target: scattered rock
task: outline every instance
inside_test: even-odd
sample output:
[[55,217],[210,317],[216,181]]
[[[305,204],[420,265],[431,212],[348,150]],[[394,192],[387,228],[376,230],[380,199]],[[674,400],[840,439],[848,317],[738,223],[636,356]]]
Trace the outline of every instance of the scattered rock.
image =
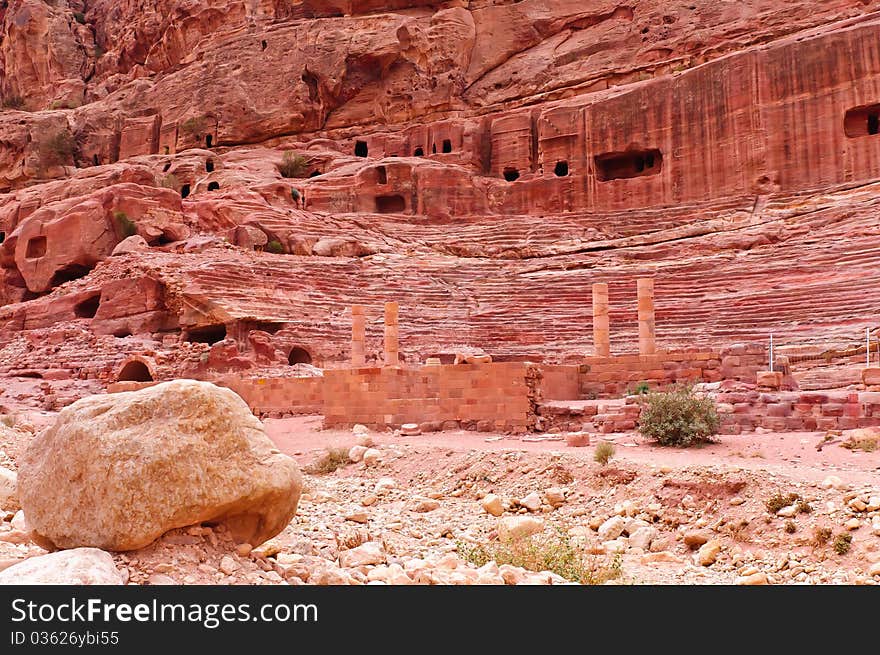
[[497,517],[502,515],[504,510],[502,501],[500,497],[494,494],[488,494],[482,499],[481,503],[482,509],[489,514]]
[[642,556],[641,561],[642,564],[660,563],[681,563],[681,559],[672,553],[667,551],[660,551],[658,552],[648,553]]
[[845,489],[847,485],[838,477],[833,475],[829,475],[821,482],[821,487],[825,489]]
[[697,554],[697,558],[700,565],[705,566],[709,566],[715,563],[721,550],[721,542],[718,540],[711,540],[701,546]]
[[350,461],[354,463],[358,463],[363,460],[364,455],[368,449],[366,446],[360,445],[355,445],[350,448],[348,455]]
[[518,504],[533,512],[540,510],[542,502],[540,496],[535,492],[531,492],[519,501]]
[[237,571],[240,567],[239,563],[231,556],[227,555],[222,557],[218,567],[221,572],[227,575],[231,575]]
[[437,500],[426,498],[416,499],[413,509],[414,512],[423,513],[431,512],[439,508],[440,504]]
[[629,546],[636,548],[640,548],[645,551],[650,550],[651,544],[655,538],[659,535],[659,531],[655,528],[651,527],[641,527],[630,534],[629,541]]
[[368,565],[373,565],[385,563],[386,559],[386,554],[381,544],[374,541],[370,541],[352,549],[341,551],[338,556],[339,565],[343,568],[353,568]]
[[381,453],[378,449],[372,448],[368,448],[363,454],[363,461],[366,466],[370,467],[375,466],[379,464],[381,460]]
[[544,491],[544,498],[547,504],[554,508],[557,508],[561,506],[565,503],[566,497],[564,490],[557,488],[549,488]]
[[361,524],[366,524],[369,520],[369,515],[365,512],[355,512],[345,516],[345,520]]
[[17,473],[0,466],[0,508],[7,511],[14,512],[20,509],[18,498],[16,494]]
[[402,425],[400,429],[400,436],[417,436],[421,434],[421,430],[418,424],[412,423],[408,423]]
[[861,522],[858,518],[852,518],[845,522],[844,526],[847,530],[852,531],[859,529],[861,526]]
[[694,531],[689,531],[684,534],[684,543],[692,550],[696,550],[708,542],[710,538],[710,534],[708,532],[700,530],[692,530]]
[[497,529],[499,540],[503,541],[507,541],[538,533],[544,530],[544,521],[538,518],[527,516],[510,516],[499,519]]
[[746,586],[765,585],[770,583],[766,574],[762,572],[758,572],[747,576],[738,577],[736,580],[736,585]]
[[0,572],[0,585],[24,585],[47,584],[78,585],[118,585],[126,583],[126,576],[119,570],[110,554],[95,548],[76,548],[36,557],[31,557]]
[[619,516],[614,516],[602,523],[598,529],[598,536],[603,541],[607,541],[615,539],[623,533],[626,523],[625,519]]
[[799,513],[799,509],[797,503],[789,506],[784,507],[777,511],[777,516],[784,518],[791,518],[795,516]]

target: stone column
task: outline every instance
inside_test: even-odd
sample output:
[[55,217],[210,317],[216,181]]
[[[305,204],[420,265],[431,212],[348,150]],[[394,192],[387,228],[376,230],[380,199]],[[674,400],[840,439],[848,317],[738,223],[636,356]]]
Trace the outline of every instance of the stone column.
[[363,305],[354,305],[351,307],[352,321],[351,352],[351,362],[353,367],[361,367],[365,366],[365,313]]
[[595,355],[601,357],[610,357],[609,321],[608,310],[608,287],[607,283],[593,283],[592,289],[593,330],[594,350]]
[[398,303],[394,302],[385,302],[385,336],[384,340],[385,362],[385,366],[397,366],[399,362],[398,349]]
[[639,355],[651,355],[655,353],[655,326],[654,303],[654,278],[638,278],[637,283],[638,313],[639,343]]

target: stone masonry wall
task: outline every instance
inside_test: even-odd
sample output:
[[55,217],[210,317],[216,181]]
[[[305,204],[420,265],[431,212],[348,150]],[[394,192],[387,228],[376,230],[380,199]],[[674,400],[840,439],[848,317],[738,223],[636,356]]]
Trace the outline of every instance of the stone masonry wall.
[[525,363],[489,363],[479,364],[428,366],[417,368],[367,368],[326,370],[324,377],[324,427],[341,427],[359,423],[376,428],[397,427],[405,423],[418,423],[424,431],[458,428],[520,433],[528,431],[535,423],[535,404],[540,393],[535,382],[540,375],[538,367]]

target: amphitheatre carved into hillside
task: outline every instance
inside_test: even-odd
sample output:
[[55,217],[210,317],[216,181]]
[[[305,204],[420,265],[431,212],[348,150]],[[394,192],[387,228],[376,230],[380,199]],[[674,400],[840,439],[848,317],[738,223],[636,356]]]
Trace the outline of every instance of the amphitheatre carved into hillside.
[[325,430],[465,431],[505,435],[622,434],[635,430],[640,412],[633,388],[663,389],[683,381],[698,383],[719,405],[722,435],[841,431],[880,427],[880,3],[876,0],[780,1],[556,0],[197,0],[9,0],[0,4],[0,411],[54,413],[91,394],[137,390],[180,378],[208,381],[235,391],[254,415],[274,422],[316,416]]

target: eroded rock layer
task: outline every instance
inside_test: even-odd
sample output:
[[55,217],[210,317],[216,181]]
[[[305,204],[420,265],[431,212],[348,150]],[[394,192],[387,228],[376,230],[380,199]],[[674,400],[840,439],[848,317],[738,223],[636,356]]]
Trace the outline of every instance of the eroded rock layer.
[[823,348],[854,343],[877,321],[880,183],[880,1],[854,0],[823,2],[579,2],[560,0],[418,2],[361,0],[140,2],[10,0],[0,13],[0,375],[41,375],[60,368],[79,378],[115,379],[134,356],[144,360],[132,379],[318,364],[331,367],[349,360],[351,304],[367,306],[367,361],[381,357],[382,302],[399,302],[401,354],[407,362],[472,346],[498,358],[574,361],[592,352],[591,283],[609,282],[612,352],[637,350],[635,278],[654,277],[659,347],[719,347],[738,341],[764,341],[772,331],[781,342]]

